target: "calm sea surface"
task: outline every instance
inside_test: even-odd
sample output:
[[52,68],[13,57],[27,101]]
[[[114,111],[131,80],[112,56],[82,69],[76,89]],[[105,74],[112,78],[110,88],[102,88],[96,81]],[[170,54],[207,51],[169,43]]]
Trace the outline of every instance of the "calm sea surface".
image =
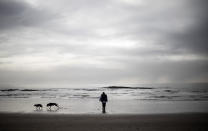
[[[107,105],[107,109],[108,113],[114,114],[119,113],[167,113],[190,112],[208,112],[208,84],[191,84],[187,85],[166,85],[152,86],[122,87],[115,86],[109,87],[99,87],[67,88],[2,88],[0,90],[0,112],[19,112],[54,113],[92,113],[92,114],[101,112],[101,105],[99,101],[99,97],[102,92],[106,92],[108,96],[109,101]],[[55,102],[59,104],[60,107],[57,111],[54,106],[51,112],[45,106],[48,102]],[[33,105],[38,103],[42,104],[44,107],[42,111],[36,111]]]

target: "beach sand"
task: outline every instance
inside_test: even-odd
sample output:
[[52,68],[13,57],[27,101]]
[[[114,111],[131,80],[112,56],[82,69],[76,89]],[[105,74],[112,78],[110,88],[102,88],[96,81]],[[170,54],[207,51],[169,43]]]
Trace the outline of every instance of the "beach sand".
[[208,114],[201,114],[197,113],[193,114],[189,113],[190,114],[158,114],[126,115],[122,115],[116,114],[118,115],[98,114],[91,115],[83,114],[85,115],[79,114],[78,115],[72,114],[57,114],[53,113],[49,114],[23,113],[0,113],[0,131],[59,131],[208,131]]

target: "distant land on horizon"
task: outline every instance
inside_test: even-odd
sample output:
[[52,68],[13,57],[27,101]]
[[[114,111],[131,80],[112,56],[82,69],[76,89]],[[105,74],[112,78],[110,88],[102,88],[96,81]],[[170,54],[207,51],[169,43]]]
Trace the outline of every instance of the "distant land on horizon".
[[122,86],[107,86],[109,87],[104,87],[102,88],[115,89],[153,89],[153,87],[136,87]]

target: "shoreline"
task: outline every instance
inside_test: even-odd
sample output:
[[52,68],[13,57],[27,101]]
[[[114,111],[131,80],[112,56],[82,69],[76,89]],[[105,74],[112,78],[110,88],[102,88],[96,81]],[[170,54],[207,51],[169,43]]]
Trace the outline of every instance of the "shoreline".
[[51,111],[46,112],[36,111],[34,109],[34,112],[12,112],[0,111],[0,116],[3,115],[19,115],[17,114],[22,115],[60,115],[77,116],[81,115],[85,116],[86,114],[86,116],[90,115],[95,116],[104,115],[109,116],[107,115],[112,116],[141,116],[146,115],[144,116],[155,115],[208,115],[208,112],[181,112],[165,113],[107,113],[109,112],[105,113],[101,113],[103,112],[97,113],[62,113],[54,111],[55,112]]
[[123,130],[138,131],[150,131],[154,130],[166,131],[164,130],[173,131],[187,131],[185,130],[192,131],[199,131],[197,130],[203,131],[208,130],[208,113],[188,113],[166,114],[63,114],[49,113],[51,114],[43,113],[0,113],[1,120],[0,121],[0,130],[19,130],[24,131],[29,130],[62,131],[72,130],[75,131],[79,131],[83,130],[88,131],[94,131],[98,130],[103,131],[118,131]]

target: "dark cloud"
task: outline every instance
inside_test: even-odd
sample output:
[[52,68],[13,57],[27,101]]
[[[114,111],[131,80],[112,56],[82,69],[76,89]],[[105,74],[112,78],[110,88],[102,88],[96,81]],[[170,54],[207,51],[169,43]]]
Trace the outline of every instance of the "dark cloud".
[[17,24],[18,26],[19,22],[19,19],[22,19],[18,17],[21,16],[25,10],[28,7],[24,4],[26,3],[22,3],[15,1],[1,0],[0,3],[0,15],[1,19],[0,26],[1,29],[6,29],[11,28]]
[[48,21],[54,17],[55,16],[51,14],[45,10],[36,8],[29,4],[23,1],[17,0],[1,0],[0,3],[0,15],[1,19],[0,24],[0,29],[3,30],[13,29],[14,28],[28,26],[33,26],[38,25],[47,21]]
[[167,37],[166,41],[168,41],[173,48],[173,49],[177,50],[181,49],[180,50],[186,51],[186,53],[189,53],[203,55],[207,56],[208,54],[208,36],[207,38],[208,32],[208,17],[206,13],[208,10],[207,6],[205,5],[208,5],[208,1],[202,0],[196,1],[192,0],[188,6],[189,10],[192,10],[192,19],[190,19],[190,21],[193,21],[192,25],[187,29],[181,32],[171,32],[170,34],[166,35]]
[[24,2],[12,1],[8,0],[10,1],[6,0],[1,0],[0,3],[0,14],[3,16],[14,16],[18,14],[21,14],[27,7],[27,6]]

